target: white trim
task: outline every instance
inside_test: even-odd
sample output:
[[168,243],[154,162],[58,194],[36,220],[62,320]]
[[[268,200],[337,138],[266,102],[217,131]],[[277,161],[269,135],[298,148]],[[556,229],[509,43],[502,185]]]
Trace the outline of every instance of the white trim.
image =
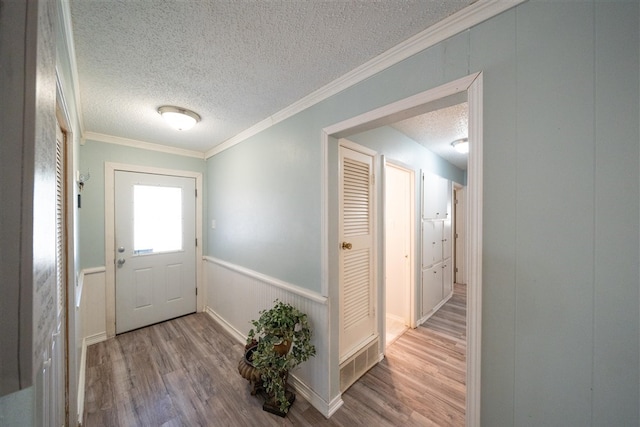
[[329,402],[327,414],[322,414],[327,418],[328,418],[332,416],[338,409],[343,406],[344,402],[341,396],[342,395],[339,395],[333,399]]
[[[482,161],[483,109],[482,73],[478,72],[449,83],[330,126],[323,129],[321,133],[321,152],[327,152],[331,138],[340,138],[356,132],[363,128],[392,116],[451,95],[466,91],[469,108],[469,139],[471,143],[468,165],[468,229],[469,237],[467,241],[469,257],[467,259],[468,284],[467,315],[467,378],[466,425],[470,427],[480,426],[481,380],[481,325],[482,267]],[[328,289],[332,294],[337,295],[336,283],[329,283],[329,251],[322,257],[328,261],[322,265],[323,271],[322,277],[327,279],[327,283],[321,283],[322,287]],[[323,206],[326,211],[329,207],[328,193],[329,185],[329,163],[326,161],[322,184]],[[329,248],[329,231],[328,223],[322,223],[321,236],[328,241],[323,247]],[[330,365],[329,379],[335,380],[338,366]],[[331,349],[330,361],[338,360],[335,349]],[[338,330],[333,323],[329,325],[332,333]]]
[[78,375],[79,377],[78,382],[77,405],[77,416],[78,424],[81,424],[83,420],[84,406],[85,389],[86,375],[86,354],[87,350],[86,337],[82,341],[81,354],[80,365]]
[[85,276],[92,274],[103,273],[107,269],[104,267],[95,267],[81,270],[78,275],[77,284],[75,288],[75,294],[76,308],[80,308]]
[[443,306],[450,300],[453,295],[453,290],[449,295],[444,297],[439,303],[426,314],[417,321],[417,325],[421,325],[425,322],[431,317]]
[[[336,410],[331,411],[331,406],[320,396],[316,393],[305,383],[300,380],[295,374],[291,374],[288,381],[292,388],[324,416],[327,418]],[[340,401],[340,405],[342,405],[342,401]]]
[[375,168],[378,164],[376,158],[378,153],[374,150],[356,143],[347,139],[339,139],[339,146],[341,146],[360,153],[368,156],[372,157],[372,165],[374,169],[371,174],[375,174]]
[[205,160],[300,112],[408,58],[453,36],[493,17],[522,3],[527,0],[479,0],[460,11],[448,17],[365,63],[271,116],[209,150],[205,154]]
[[[275,116],[270,116],[247,129],[215,146],[209,150],[204,154],[204,158],[207,159],[247,139],[276,124],[273,118]],[[302,107],[299,111],[303,111]]]
[[67,0],[62,0],[58,2],[59,4],[60,18],[62,22],[61,30],[62,32],[64,41],[66,45],[69,56],[70,77],[73,88],[73,104],[75,107],[77,118],[80,129],[79,130],[81,136],[84,132],[83,117],[80,96],[79,97],[80,92],[75,48],[73,34],[73,29],[70,8],[70,2]]
[[[320,237],[321,253],[320,261],[321,273],[321,294],[325,297],[329,297],[329,258],[328,233],[324,232],[329,229],[328,185],[322,185],[328,182],[329,178],[328,143],[321,145],[321,155],[320,159],[321,167],[321,202],[320,221],[321,233]],[[324,141],[330,138],[323,130],[321,138]]]
[[469,133],[470,149],[468,161],[467,193],[467,254],[466,263],[468,283],[467,288],[467,377],[466,422],[469,427],[480,426],[481,414],[481,342],[482,320],[482,280],[483,238],[482,231],[483,219],[482,215],[483,209],[483,75],[479,74],[468,89],[469,120]]
[[79,376],[78,383],[77,405],[78,419],[80,425],[83,419],[85,394],[86,372],[86,368],[87,350],[88,346],[101,342],[106,341],[107,337],[105,332],[100,333],[83,338],[82,342],[80,364],[78,375]]
[[[387,167],[391,167],[402,171],[409,174],[411,183],[410,186],[410,240],[409,244],[410,248],[409,259],[410,269],[409,300],[408,304],[409,308],[409,326],[413,328],[417,327],[417,316],[415,304],[417,298],[416,287],[416,261],[417,257],[415,244],[416,228],[415,220],[416,196],[415,182],[416,176],[415,170],[408,165],[402,162],[390,159],[383,155],[383,160],[382,169],[383,175],[382,179],[383,213],[383,223],[386,224],[387,216],[386,208],[387,204],[386,196],[387,192]],[[382,277],[386,277],[386,227],[383,234],[383,245],[384,249],[382,259],[383,273]],[[385,317],[389,316],[386,309],[386,279],[383,288],[382,299],[385,303]],[[382,345],[386,353],[386,326],[384,326],[384,334],[382,334]],[[402,322],[407,320],[403,318],[398,320]],[[382,324],[386,325],[383,319]]]
[[309,290],[267,275],[255,271],[211,256],[204,256],[203,260],[216,264],[249,277],[270,285],[284,290],[288,292],[318,303],[324,305],[328,303],[328,298],[317,293]]
[[95,267],[83,269],[81,270],[82,274],[87,275],[102,273],[106,271],[106,267],[104,266],[98,266],[100,267]]
[[404,118],[411,117],[404,114],[404,112],[455,94],[466,91],[474,81],[481,73],[478,72],[453,81],[400,100],[364,113],[329,126],[323,129],[323,135],[328,135],[339,138],[346,137],[352,134],[358,133],[365,129],[371,129],[377,126],[376,121],[385,120],[385,125],[389,116],[400,115]]
[[222,317],[216,313],[214,309],[209,306],[205,306],[204,312],[214,319],[225,331],[240,343],[245,344],[247,337],[234,327]]
[[[203,175],[199,172],[151,167],[149,166],[133,165],[110,162],[105,162],[104,168],[105,178],[105,264],[106,268],[105,281],[105,295],[106,331],[108,337],[114,337],[116,332],[115,303],[115,232],[114,228],[115,220],[115,195],[114,174],[116,170],[133,172],[194,178],[198,197],[196,197],[196,238],[199,243],[196,247],[196,286],[198,290],[204,290],[202,268],[202,252],[203,248],[202,227],[203,203]],[[204,309],[205,292],[197,292],[196,311],[200,311]]]
[[95,334],[85,337],[83,341],[86,342],[86,346],[88,347],[94,344],[96,344],[107,340],[107,336],[106,332],[102,332]]
[[204,153],[192,150],[183,149],[174,147],[151,143],[143,141],[98,133],[89,131],[82,134],[83,143],[84,145],[84,141],[89,140],[118,145],[141,149],[151,151],[161,152],[176,155],[204,159]]

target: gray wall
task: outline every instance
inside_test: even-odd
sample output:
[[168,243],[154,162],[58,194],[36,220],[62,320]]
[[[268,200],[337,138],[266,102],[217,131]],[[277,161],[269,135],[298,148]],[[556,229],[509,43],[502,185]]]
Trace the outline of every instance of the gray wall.
[[[84,145],[80,146],[80,169],[83,174],[89,172],[90,178],[86,183],[81,193],[81,207],[79,211],[79,225],[80,265],[82,269],[103,266],[105,265],[105,209],[104,168],[105,162],[110,162],[142,166],[150,166],[159,168],[191,171],[204,173],[205,163],[203,159],[181,156],[160,152],[151,151],[119,145],[99,142],[88,140]],[[206,190],[205,195],[203,206],[206,206]],[[206,234],[204,237],[206,245]],[[203,186],[207,186],[206,181]]]
[[474,72],[484,71],[484,204],[482,370],[482,424],[487,426],[594,425],[639,425],[639,204],[639,13],[637,1],[599,2],[548,2],[532,0],[412,57],[207,160],[209,190],[208,219],[217,219],[217,230],[209,230],[207,253],[318,292],[320,288],[320,131],[324,127]]

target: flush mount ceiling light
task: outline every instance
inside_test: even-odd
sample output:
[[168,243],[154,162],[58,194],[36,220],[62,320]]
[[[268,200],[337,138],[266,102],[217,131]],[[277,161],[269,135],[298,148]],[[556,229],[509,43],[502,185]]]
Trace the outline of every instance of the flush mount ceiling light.
[[187,130],[193,127],[201,118],[197,113],[183,108],[172,106],[162,106],[158,108],[158,112],[169,124],[169,125],[178,130]]
[[462,138],[452,142],[451,144],[454,149],[460,153],[465,154],[469,153],[469,145],[468,138]]

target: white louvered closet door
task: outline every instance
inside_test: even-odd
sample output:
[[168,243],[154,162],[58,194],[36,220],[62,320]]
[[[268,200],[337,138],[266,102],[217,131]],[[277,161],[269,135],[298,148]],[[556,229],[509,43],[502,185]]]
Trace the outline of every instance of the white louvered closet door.
[[56,124],[56,261],[56,325],[52,337],[48,377],[45,381],[48,385],[47,393],[49,397],[48,401],[44,405],[48,410],[47,418],[51,425],[57,426],[66,425],[66,412],[68,391],[65,379],[67,365],[65,357],[65,350],[67,338],[67,329],[65,328],[67,312],[67,268],[66,215],[65,204],[67,191],[65,186],[66,168],[66,136],[57,122]]
[[373,202],[373,156],[341,146],[340,151],[340,225],[340,362],[356,352],[375,335],[375,303],[374,271],[375,266],[373,233],[374,229]]

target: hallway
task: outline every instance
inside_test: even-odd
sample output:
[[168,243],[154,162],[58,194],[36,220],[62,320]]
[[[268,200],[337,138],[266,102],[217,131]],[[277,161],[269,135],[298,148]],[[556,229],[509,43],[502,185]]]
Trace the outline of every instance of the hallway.
[[328,420],[299,395],[286,418],[281,418],[263,411],[260,400],[249,395],[248,383],[237,373],[237,365],[243,351],[243,346],[227,336],[211,317],[203,313],[194,314],[120,335],[113,339],[90,346],[87,352],[87,361],[84,426],[269,426],[292,425],[298,426],[411,425],[463,426],[465,408],[466,286],[456,285],[453,298],[421,327],[408,331],[388,348],[386,358],[343,394],[344,405]]

